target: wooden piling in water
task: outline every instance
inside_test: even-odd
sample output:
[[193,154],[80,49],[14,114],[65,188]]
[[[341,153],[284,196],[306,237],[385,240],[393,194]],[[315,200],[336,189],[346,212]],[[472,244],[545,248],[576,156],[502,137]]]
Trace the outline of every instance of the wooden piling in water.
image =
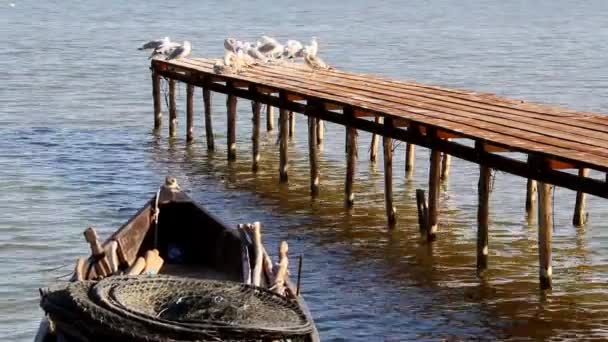
[[[383,135],[384,168],[385,192],[385,205],[389,228],[394,228],[396,223],[396,219],[395,208],[393,204],[393,188],[392,183],[393,179],[392,174],[392,156],[393,152],[392,147],[392,138]],[[385,128],[390,131],[393,127],[393,122],[392,118],[385,118]]]
[[295,113],[292,111],[290,111],[289,114],[289,138],[292,139],[295,133]]
[[[345,206],[348,208],[352,208],[354,203],[354,194],[353,189],[355,173],[356,173],[357,149],[357,136],[358,134],[356,128],[348,126],[346,128],[346,142],[347,164],[347,170],[345,184]],[[344,109],[344,115],[348,118],[354,118],[354,112],[352,108],[349,107]]]
[[279,174],[281,183],[285,183],[288,182],[288,146],[289,114],[286,109],[280,108],[279,111],[279,130],[280,138],[279,136],[280,154],[280,167]]
[[212,124],[211,111],[211,93],[209,87],[205,87],[202,91],[203,95],[204,107],[204,111],[206,135],[207,148],[210,152],[214,150],[214,140]]
[[266,128],[268,132],[273,131],[274,129],[274,107],[270,106],[272,105],[267,105],[266,125]]
[[317,118],[317,144],[318,144],[320,148],[322,148],[324,140],[325,124],[323,120]]
[[[430,241],[434,240],[438,227],[438,209],[440,189],[440,176],[441,158],[441,154],[437,149],[432,149],[430,155],[429,184],[429,201],[428,206],[429,210],[428,227],[429,225],[427,238]],[[436,133],[431,130],[427,133],[430,136],[436,135]]]
[[154,113],[154,130],[156,131],[160,129],[162,124],[161,96],[160,76],[156,72],[152,71],[152,86]]
[[176,98],[175,88],[176,86],[176,81],[172,79],[169,82],[169,136],[173,138],[176,134],[177,119]]
[[405,160],[406,158],[405,171],[406,179],[411,179],[413,174],[414,169],[415,155],[415,145],[410,143],[406,143],[406,153]]
[[[588,215],[585,210],[586,206],[586,195],[584,192],[578,191],[576,195],[576,199],[574,211],[573,222],[574,227],[581,227],[585,225],[587,221]],[[588,177],[589,173],[589,169],[585,168],[580,168],[577,174],[581,177]]]
[[449,176],[451,160],[451,156],[450,155],[446,153],[442,153],[442,157],[441,172],[440,178],[442,182],[446,182]]
[[478,274],[487,269],[488,263],[488,246],[489,210],[489,206],[491,175],[491,168],[480,164],[480,176],[478,186],[478,205],[477,220],[478,224],[477,239],[477,270]]
[[538,186],[538,202],[539,206],[538,211],[538,226],[539,224],[538,235],[539,263],[539,272],[540,288],[543,290],[552,288],[551,248],[553,224],[552,202],[551,191],[551,185],[539,181]]
[[187,86],[187,121],[186,119],[187,126],[186,130],[187,142],[192,142],[194,138],[193,132],[194,122],[194,103],[193,99],[194,91],[194,86],[189,84]]
[[252,122],[252,145],[253,143],[252,152],[252,171],[257,172],[259,167],[260,156],[259,147],[260,134],[261,114],[260,116],[261,108],[261,103],[256,101],[251,101],[253,115]]
[[319,179],[320,179],[318,154],[317,135],[317,119],[311,116],[308,116],[308,141],[309,153],[310,175],[310,188],[311,196],[314,197],[318,196],[319,192]]
[[237,101],[237,97],[231,94],[227,95],[227,127],[228,125],[227,134],[227,140],[228,150],[227,157],[230,162],[236,160],[236,121]]
[[[373,134],[372,136],[370,150],[370,161],[372,164],[377,162],[377,153],[378,149],[379,139],[377,134]],[[374,120],[375,123],[378,124],[382,123],[382,117],[376,116]]]
[[533,218],[534,214],[534,210],[536,201],[537,188],[537,184],[536,180],[530,179],[528,179],[527,178],[525,207],[528,218]]
[[416,196],[417,208],[419,224],[419,230],[421,238],[427,239],[428,233],[428,207],[425,196],[425,192],[421,189],[416,189]]

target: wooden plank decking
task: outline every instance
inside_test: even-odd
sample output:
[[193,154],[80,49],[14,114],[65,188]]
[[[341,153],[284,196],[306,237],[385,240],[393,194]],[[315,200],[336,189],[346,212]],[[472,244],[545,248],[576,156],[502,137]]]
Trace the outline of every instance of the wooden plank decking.
[[[446,152],[460,158],[486,165],[492,168],[608,198],[608,188],[606,181],[583,177],[561,170],[586,168],[606,173],[608,169],[608,117],[601,114],[580,112],[499,97],[492,94],[479,93],[393,80],[374,76],[357,74],[336,70],[314,70],[298,63],[286,63],[279,65],[260,65],[246,68],[239,74],[216,75],[213,71],[213,64],[216,60],[199,58],[170,61],[153,60],[152,67],[159,75],[203,87],[318,117],[322,119]],[[503,152],[522,152],[530,157],[528,163]],[[475,141],[475,148],[449,139],[467,138]],[[346,117],[341,110],[352,107],[354,118]],[[385,117],[384,124],[372,122],[375,116]]]

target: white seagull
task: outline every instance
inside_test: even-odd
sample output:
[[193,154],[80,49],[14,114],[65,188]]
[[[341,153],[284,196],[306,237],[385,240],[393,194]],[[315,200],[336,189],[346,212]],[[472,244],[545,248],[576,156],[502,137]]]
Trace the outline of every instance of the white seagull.
[[309,54],[310,53],[305,53],[304,59],[307,65],[313,69],[313,71],[316,69],[331,70],[332,68],[323,61],[320,57]]
[[298,41],[294,40],[288,40],[286,43],[283,54],[283,57],[289,58],[290,59],[298,57],[303,57],[303,48],[302,44]]
[[163,44],[154,50],[148,59],[151,59],[157,56],[161,56],[165,57],[169,55],[177,48],[181,46],[182,45],[176,42],[168,42],[164,44]]
[[169,37],[164,37],[163,39],[155,40],[150,41],[144,44],[140,47],[139,46],[138,50],[143,50],[156,49],[160,47],[160,46],[164,44],[168,44],[170,42]]
[[170,54],[170,55],[166,57],[166,60],[178,59],[183,58],[187,56],[191,53],[191,48],[192,50],[191,43],[188,41],[184,41],[182,45],[178,47],[175,48]]
[[312,37],[310,45],[304,46],[304,55],[308,54],[309,55],[313,56],[313,57],[317,55],[318,51],[318,43],[316,39],[316,37]]

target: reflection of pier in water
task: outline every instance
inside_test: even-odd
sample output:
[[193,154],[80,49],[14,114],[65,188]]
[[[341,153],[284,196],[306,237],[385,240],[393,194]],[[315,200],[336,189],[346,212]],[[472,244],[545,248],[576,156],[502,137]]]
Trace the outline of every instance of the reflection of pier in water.
[[[374,134],[370,159],[375,159],[379,136],[382,136],[384,161],[384,194],[386,216],[390,227],[394,227],[397,222],[393,199],[393,140],[407,142],[406,170],[413,170],[414,144],[430,149],[428,208],[424,196],[418,197],[418,211],[421,235],[429,241],[433,240],[438,227],[438,207],[442,179],[447,179],[451,155],[480,165],[478,198],[477,268],[480,273],[487,269],[489,206],[492,169],[528,178],[526,205],[530,216],[534,207],[535,193],[538,193],[538,231],[541,289],[550,288],[552,279],[551,248],[553,222],[551,184],[577,191],[573,224],[583,226],[586,218],[584,192],[608,198],[607,180],[589,177],[589,169],[605,174],[608,168],[608,118],[599,114],[581,113],[483,94],[396,81],[332,70],[311,72],[298,65],[252,66],[240,74],[218,75],[213,72],[213,61],[206,59],[183,59],[171,61],[152,60],[155,130],[161,126],[160,77],[169,78],[169,135],[176,136],[175,81],[187,83],[187,141],[193,141],[194,87],[203,87],[207,143],[209,149],[214,149],[210,91],[227,94],[227,155],[230,162],[237,158],[236,135],[236,119],[237,97],[251,100],[253,115],[253,164],[251,169],[259,171],[263,161],[260,157],[261,103],[279,108],[279,181],[286,184],[299,171],[309,174],[311,196],[319,196],[319,183],[325,179],[319,175],[319,147],[323,140],[322,121],[329,121],[346,127],[346,148],[347,160],[344,201],[346,207],[356,206],[354,195],[357,152],[357,131],[366,131]],[[293,112],[308,116],[308,148],[309,170],[289,170],[289,140],[295,128]],[[577,175],[567,169],[579,170]]]

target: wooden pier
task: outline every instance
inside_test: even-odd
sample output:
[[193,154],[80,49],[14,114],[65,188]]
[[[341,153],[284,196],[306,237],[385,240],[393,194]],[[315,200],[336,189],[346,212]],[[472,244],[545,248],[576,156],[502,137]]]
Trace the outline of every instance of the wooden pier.
[[[347,173],[345,177],[345,207],[356,206],[354,190],[358,130],[373,133],[370,161],[375,163],[380,136],[383,144],[386,212],[389,226],[395,227],[397,219],[393,204],[392,173],[393,140],[406,142],[406,176],[410,178],[414,167],[415,145],[431,149],[427,204],[423,192],[417,192],[422,237],[432,242],[440,226],[438,205],[441,183],[448,178],[451,155],[480,165],[478,216],[477,268],[480,273],[488,267],[489,204],[492,172],[497,170],[528,178],[526,209],[529,215],[534,215],[534,203],[538,203],[539,278],[541,289],[551,288],[552,185],[577,191],[574,208],[573,224],[580,227],[586,223],[585,193],[608,199],[608,116],[574,111],[499,97],[493,95],[426,85],[334,70],[313,70],[302,64],[259,65],[246,68],[238,74],[215,74],[212,67],[216,60],[200,58],[187,58],[173,61],[152,60],[152,84],[154,103],[154,128],[159,130],[162,122],[160,77],[169,79],[169,134],[174,137],[176,128],[175,81],[187,83],[187,140],[192,141],[196,136],[193,130],[193,106],[194,86],[203,89],[207,149],[214,150],[210,91],[227,94],[228,161],[236,159],[236,115],[237,97],[252,101],[253,131],[253,171],[257,170],[260,161],[259,148],[261,104],[267,104],[266,129],[274,130],[274,107],[279,108],[279,148],[280,158],[279,181],[289,181],[288,141],[295,132],[294,114],[298,113],[308,116],[310,171],[310,191],[312,196],[318,196],[320,179],[318,158],[323,142],[323,120],[345,126],[346,134]],[[590,172],[603,175],[600,179],[589,177]]]

